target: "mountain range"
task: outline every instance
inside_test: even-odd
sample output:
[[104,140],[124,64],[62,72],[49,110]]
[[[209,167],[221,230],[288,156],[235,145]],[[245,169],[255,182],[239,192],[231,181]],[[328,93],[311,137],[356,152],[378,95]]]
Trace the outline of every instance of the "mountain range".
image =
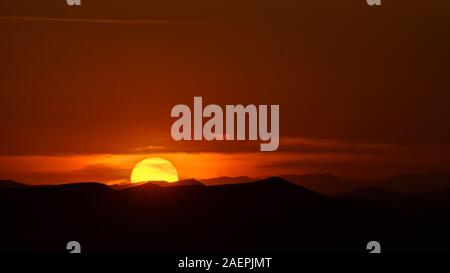
[[279,177],[270,178],[244,183],[206,186],[195,180],[188,180],[180,185],[160,185],[156,183],[144,183],[127,187],[112,187],[99,183],[81,183],[60,185],[28,186],[8,182],[9,188],[2,186],[0,193],[0,211],[2,218],[0,229],[0,252],[65,252],[66,242],[74,240],[80,242],[84,252],[216,253],[281,253],[304,252],[368,252],[365,248],[368,241],[379,241],[384,252],[447,252],[450,245],[450,231],[449,210],[450,190],[431,191],[420,193],[397,192],[379,187],[366,187],[332,196],[322,194]]

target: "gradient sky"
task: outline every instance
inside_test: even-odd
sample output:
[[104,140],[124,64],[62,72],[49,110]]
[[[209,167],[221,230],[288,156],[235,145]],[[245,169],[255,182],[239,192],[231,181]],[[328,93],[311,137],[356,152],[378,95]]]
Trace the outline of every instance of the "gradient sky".
[[[64,0],[42,1],[0,0],[0,161],[0,179],[13,179],[30,183],[49,183],[87,181],[122,182],[128,179],[132,166],[142,159],[156,155],[171,160],[183,178],[246,175],[256,177],[270,175],[315,172],[328,172],[351,177],[379,177],[398,173],[450,169],[450,50],[450,2],[445,0],[420,1],[414,0],[383,1],[382,7],[368,7],[364,0],[327,1],[161,1],[156,5],[153,1],[83,0],[83,7],[69,8]],[[277,152],[259,153],[259,142],[174,142],[170,135],[170,109],[177,104],[193,105],[193,96],[202,96],[205,104],[280,104],[281,145]]]

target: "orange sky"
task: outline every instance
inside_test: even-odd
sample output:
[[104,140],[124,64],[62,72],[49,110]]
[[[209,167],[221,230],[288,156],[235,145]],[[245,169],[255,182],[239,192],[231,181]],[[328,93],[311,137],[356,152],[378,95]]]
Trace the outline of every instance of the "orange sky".
[[[172,162],[178,171],[180,179],[194,178],[199,179],[227,176],[238,176],[245,175],[257,178],[285,174],[299,174],[303,173],[328,172],[351,178],[379,178],[398,173],[436,170],[445,169],[448,165],[448,147],[437,146],[420,148],[401,146],[396,147],[371,144],[354,144],[317,141],[298,139],[294,143],[309,143],[308,151],[301,152],[289,151],[271,153],[251,152],[228,153],[220,152],[171,152],[167,153],[149,152],[126,154],[49,155],[34,155],[0,156],[0,174],[6,178],[13,178],[19,181],[33,184],[99,181],[111,184],[129,182],[131,171],[136,163],[146,158],[153,157],[159,157],[164,158]],[[286,141],[282,141],[285,145],[289,145]]]
[[[156,5],[143,0],[123,1],[86,1],[81,8],[69,8],[64,1],[6,1],[0,0],[0,122],[2,130],[0,137],[0,179],[14,179],[31,183],[90,181],[118,182],[127,180],[133,164],[146,157],[161,156],[172,161],[183,178],[246,175],[256,177],[288,173],[327,172],[354,177],[379,177],[402,172],[450,169],[450,114],[448,108],[450,81],[448,75],[450,60],[449,4],[445,1],[390,1],[383,4],[383,9],[371,9],[362,1],[262,1],[229,1],[213,4],[209,1],[166,1]],[[277,152],[259,154],[259,142],[174,142],[170,136],[170,109],[178,103],[192,105],[194,96],[202,96],[205,104],[280,104],[281,145]]]

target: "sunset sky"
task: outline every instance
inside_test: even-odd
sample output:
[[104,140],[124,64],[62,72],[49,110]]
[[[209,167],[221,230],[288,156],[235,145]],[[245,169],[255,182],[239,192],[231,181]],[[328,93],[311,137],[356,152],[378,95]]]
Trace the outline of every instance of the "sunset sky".
[[[165,1],[156,5],[144,0],[82,0],[82,7],[68,7],[65,1],[0,0],[0,178],[36,184],[93,181],[116,183],[129,181],[132,167],[142,159],[157,156],[171,161],[182,178],[203,178],[244,175],[258,177],[273,175],[324,172],[350,177],[382,177],[398,173],[445,170],[450,170],[450,32],[450,1],[385,0],[381,9],[366,6],[365,0],[337,1],[301,1],[293,0],[271,1]],[[202,96],[205,104],[280,104],[280,149],[275,152],[259,152],[259,142],[173,141],[169,130],[175,119],[170,117],[171,108],[178,103],[193,106],[193,96]]]

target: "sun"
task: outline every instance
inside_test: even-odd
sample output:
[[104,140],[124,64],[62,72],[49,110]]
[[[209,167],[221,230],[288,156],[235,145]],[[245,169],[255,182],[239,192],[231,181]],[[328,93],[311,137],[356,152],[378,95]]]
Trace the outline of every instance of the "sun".
[[157,157],[151,157],[143,160],[137,163],[133,169],[131,175],[131,183],[135,183],[149,181],[165,181],[170,183],[178,181],[178,173],[176,169],[171,162],[165,159]]

